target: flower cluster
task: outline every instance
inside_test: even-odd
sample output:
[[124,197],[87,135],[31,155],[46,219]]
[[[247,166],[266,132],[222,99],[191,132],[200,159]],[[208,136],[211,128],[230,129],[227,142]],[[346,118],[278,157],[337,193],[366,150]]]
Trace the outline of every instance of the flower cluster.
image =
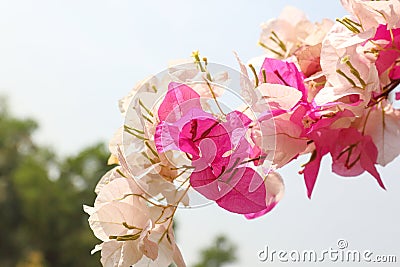
[[317,178],[322,158],[328,154],[332,155],[332,172],[345,177],[358,176],[366,171],[376,180],[380,187],[385,188],[375,165],[385,166],[400,154],[400,112],[396,104],[400,97],[397,87],[400,83],[400,1],[341,0],[350,15],[336,21],[324,20],[320,23],[311,23],[302,12],[294,8],[286,8],[279,18],[263,23],[259,43],[266,54],[251,60],[248,67],[237,57],[241,72],[238,76],[228,68],[211,64],[194,51],[192,60],[171,66],[166,70],[137,84],[128,96],[120,100],[120,109],[125,121],[110,143],[110,164],[115,164],[114,168],[102,177],[95,190],[97,197],[93,207],[83,207],[89,215],[89,223],[94,233],[102,242],[92,252],[101,251],[102,266],[169,266],[172,262],[179,266],[186,266],[174,238],[173,219],[178,208],[192,207],[213,202],[224,209],[251,219],[261,216],[272,210],[283,196],[284,184],[277,170],[302,155],[310,156],[299,172],[304,177],[308,198],[312,194]]
[[[374,177],[383,189],[384,185],[374,165],[378,164],[384,166],[400,154],[400,146],[397,141],[400,136],[400,112],[394,108],[393,101],[400,99],[395,91],[400,82],[400,1],[380,1],[342,0],[342,5],[352,14],[334,22],[325,21],[319,24],[313,24],[305,19],[304,15],[299,11],[287,8],[279,19],[273,20],[263,25],[260,43],[266,50],[267,57],[264,61],[257,79],[261,85],[256,89],[261,91],[264,98],[270,99],[272,113],[270,117],[260,118],[261,128],[257,130],[263,132],[268,127],[275,127],[277,140],[274,162],[278,168],[303,154],[311,154],[309,161],[300,172],[304,176],[309,198],[316,182],[321,160],[324,155],[330,154],[332,158],[332,172],[342,176],[356,176],[366,171]],[[256,144],[260,141],[259,134],[255,133]],[[268,149],[264,149],[262,153],[269,153]]]

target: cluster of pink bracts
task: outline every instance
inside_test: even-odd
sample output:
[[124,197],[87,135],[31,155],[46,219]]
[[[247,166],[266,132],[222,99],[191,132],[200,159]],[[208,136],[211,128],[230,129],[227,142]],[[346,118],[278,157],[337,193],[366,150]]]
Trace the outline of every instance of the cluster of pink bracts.
[[97,246],[93,252],[100,250],[102,266],[168,266],[173,262],[178,266],[186,266],[175,241],[172,226],[177,207],[194,205],[189,198],[188,190],[193,189],[204,198],[231,212],[245,215],[249,219],[259,217],[274,208],[283,195],[284,187],[282,179],[276,171],[301,155],[309,155],[309,159],[298,173],[303,175],[309,198],[316,182],[322,157],[331,154],[333,172],[342,176],[358,176],[367,170],[383,189],[384,184],[376,168],[378,164],[384,166],[397,157],[400,152],[400,113],[396,101],[400,99],[398,88],[400,81],[400,0],[380,1],[342,0],[343,5],[351,15],[335,21],[324,20],[320,23],[310,23],[303,13],[293,8],[286,8],[280,17],[263,24],[260,43],[266,54],[250,60],[249,69],[238,59],[241,71],[241,93],[247,106],[227,110],[222,107],[224,88],[230,78],[225,74],[214,75],[207,68],[208,62],[195,51],[192,64],[169,67],[166,77],[153,77],[140,83],[119,104],[126,123],[117,132],[110,144],[111,155],[109,163],[117,165],[101,179],[95,190],[98,195],[93,207],[84,207],[89,216],[89,223],[94,233],[103,243]]

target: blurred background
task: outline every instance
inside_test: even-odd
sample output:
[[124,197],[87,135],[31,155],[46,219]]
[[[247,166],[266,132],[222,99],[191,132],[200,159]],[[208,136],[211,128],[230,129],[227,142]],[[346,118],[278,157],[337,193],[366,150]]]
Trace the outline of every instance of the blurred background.
[[[285,5],[293,5],[304,11],[313,22],[326,17],[333,19],[344,16],[345,12],[338,1],[289,0],[273,1],[189,1],[185,0],[157,1],[52,1],[38,0],[14,1],[0,0],[0,250],[0,266],[32,267],[37,266],[100,266],[98,253],[91,257],[90,251],[98,241],[89,229],[82,205],[91,205],[95,197],[93,190],[98,180],[110,167],[106,165],[108,154],[106,145],[113,133],[123,122],[116,103],[140,80],[165,69],[169,61],[189,57],[196,48],[211,61],[237,69],[232,50],[236,50],[244,62],[263,53],[256,45],[260,31],[259,24],[278,16]],[[337,246],[337,239],[346,239],[351,249],[368,249],[377,254],[396,254],[400,260],[400,217],[398,213],[400,196],[400,159],[396,160],[387,167],[379,169],[388,190],[383,192],[368,174],[355,178],[340,178],[330,172],[330,159],[324,160],[312,200],[307,199],[302,177],[296,173],[307,159],[301,159],[280,171],[286,182],[286,196],[275,210],[261,218],[251,221],[213,206],[177,212],[177,240],[189,266],[264,266],[268,263],[258,261],[258,253],[267,245],[274,250],[313,249],[320,251]],[[296,266],[310,266],[299,262]]]

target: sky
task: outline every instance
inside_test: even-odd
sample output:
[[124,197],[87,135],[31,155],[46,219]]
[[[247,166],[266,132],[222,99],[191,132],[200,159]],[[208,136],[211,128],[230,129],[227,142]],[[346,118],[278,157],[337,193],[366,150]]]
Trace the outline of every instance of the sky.
[[[197,49],[211,61],[237,69],[232,51],[236,50],[244,62],[263,53],[257,45],[261,23],[277,16],[285,6],[292,5],[304,11],[312,21],[319,21],[324,17],[333,19],[344,16],[345,12],[338,1],[292,0],[270,1],[266,0],[244,1],[194,1],[190,0],[154,1],[43,1],[0,1],[0,94],[8,97],[11,111],[21,117],[31,117],[39,122],[40,128],[35,137],[38,142],[52,147],[62,155],[74,154],[87,145],[110,139],[113,133],[123,122],[116,103],[140,80],[165,69],[170,61],[189,57],[192,51]],[[179,229],[177,234],[180,246],[189,265],[196,261],[199,249],[210,244],[211,240],[219,233],[224,233],[238,245],[239,262],[231,266],[282,266],[277,263],[269,264],[258,261],[257,253],[267,245],[276,250],[313,249],[320,251],[336,246],[338,239],[348,240],[349,248],[363,250],[368,249],[379,254],[395,254],[400,259],[400,217],[398,213],[400,200],[400,159],[379,170],[388,190],[383,192],[369,175],[343,179],[331,173],[329,158],[323,161],[321,173],[312,199],[307,198],[302,178],[296,173],[300,168],[301,160],[291,164],[281,171],[286,184],[286,195],[276,209],[264,217],[251,221],[213,206],[189,210],[181,210],[178,215]]]

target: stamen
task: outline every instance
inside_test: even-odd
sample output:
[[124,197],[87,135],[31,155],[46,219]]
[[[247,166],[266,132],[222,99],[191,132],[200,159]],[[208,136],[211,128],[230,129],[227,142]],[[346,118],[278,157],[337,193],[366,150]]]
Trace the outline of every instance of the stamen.
[[258,76],[254,67],[252,64],[250,64],[248,65],[252,72],[254,76],[255,80],[255,87],[258,87],[259,83],[259,81]]
[[284,58],[284,55],[281,53],[269,47],[263,43],[262,42],[258,42],[259,45],[264,48],[268,50],[282,58]]
[[142,230],[144,229],[133,226],[127,224],[127,222],[124,222],[122,223],[124,227],[128,229],[133,229]]
[[264,69],[262,69],[263,82],[266,83],[267,83],[266,72],[266,70]]
[[200,51],[196,50],[192,52],[192,57],[193,57],[195,62],[194,63],[198,64],[199,68],[200,68],[201,72],[206,72],[206,71],[202,64],[200,59],[199,52]]
[[352,65],[348,56],[344,57],[342,60],[343,64],[344,62],[349,68],[351,73],[358,79],[361,84],[362,88],[365,88],[366,86],[366,82],[362,79],[360,74],[358,70]]
[[150,109],[149,110],[139,98],[139,105],[144,108],[147,113],[152,117],[153,117],[153,114]]
[[279,79],[280,80],[285,84],[283,85],[290,86],[283,78],[280,74],[278,70],[274,70],[274,73]]
[[145,115],[143,114],[142,113],[142,117],[150,123],[153,124],[153,121]]
[[159,158],[159,156],[157,152],[153,149],[147,141],[144,142],[147,147],[152,153],[155,157]]
[[119,241],[129,241],[136,240],[140,237],[141,233],[140,231],[139,233],[138,233],[131,235],[114,236],[109,236],[109,239],[113,239]]
[[357,87],[356,83],[342,71],[339,69],[337,69],[336,72],[345,78],[348,82],[352,84],[353,87]]
[[204,61],[206,67],[208,64],[208,59],[205,57],[203,57],[203,61]]
[[122,176],[122,177],[127,178],[126,175],[124,175],[119,169],[115,170],[118,171],[116,172]]
[[274,31],[271,31],[271,34],[274,36],[269,38],[274,41],[284,52],[288,52],[287,51],[286,45],[283,42],[277,35]]
[[148,138],[141,136],[133,132],[128,128],[124,126],[124,131],[134,136],[139,139],[144,140],[149,140]]
[[131,127],[127,125],[124,125],[124,128],[130,130],[132,130],[140,134],[144,134],[144,131],[139,130],[135,128]]
[[140,153],[153,164],[157,163],[152,159],[143,151],[143,152]]
[[360,27],[361,25],[355,22],[350,19],[346,18],[342,19],[336,19],[336,21],[340,23],[348,29],[354,33],[359,34],[360,32],[360,30],[356,27]]

